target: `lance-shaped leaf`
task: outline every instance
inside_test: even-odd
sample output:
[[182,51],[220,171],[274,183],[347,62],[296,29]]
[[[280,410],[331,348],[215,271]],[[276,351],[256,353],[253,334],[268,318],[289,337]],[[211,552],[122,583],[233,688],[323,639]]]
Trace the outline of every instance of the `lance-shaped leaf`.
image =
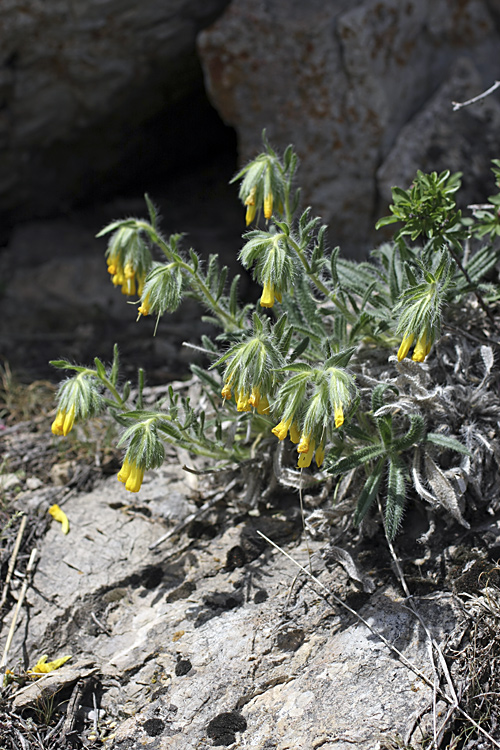
[[354,517],[354,524],[359,525],[365,516],[378,494],[384,471],[384,459],[380,459],[372,473],[367,478],[359,496]]
[[404,512],[406,497],[405,466],[402,460],[398,456],[393,456],[389,463],[388,482],[385,509],[385,528],[388,539],[393,540],[401,523]]

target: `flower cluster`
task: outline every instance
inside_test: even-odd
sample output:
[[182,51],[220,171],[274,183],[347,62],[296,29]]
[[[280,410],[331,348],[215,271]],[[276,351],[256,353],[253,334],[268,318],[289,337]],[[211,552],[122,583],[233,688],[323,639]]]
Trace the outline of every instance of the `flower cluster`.
[[76,419],[87,419],[96,415],[101,411],[103,402],[93,377],[94,373],[86,368],[75,368],[81,370],[77,375],[62,382],[59,388],[58,397],[58,410],[51,428],[53,434],[57,436],[67,436],[72,429]]
[[112,234],[109,241],[106,256],[108,271],[111,276],[112,283],[116,286],[120,286],[123,294],[127,296],[142,295],[145,280],[152,263],[151,254],[142,236],[144,229],[141,222],[133,220],[118,223],[118,228]]

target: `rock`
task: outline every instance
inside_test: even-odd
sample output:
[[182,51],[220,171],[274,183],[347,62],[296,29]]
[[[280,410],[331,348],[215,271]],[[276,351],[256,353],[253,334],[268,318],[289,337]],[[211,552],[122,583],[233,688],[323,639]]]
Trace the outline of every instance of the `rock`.
[[[15,2],[3,2],[0,11],[0,193],[3,215],[12,220],[62,211],[78,200],[107,193],[126,178],[130,183],[141,170],[167,169],[194,150],[199,152],[213,143],[214,118],[204,96],[201,76],[195,50],[195,35],[222,11],[228,0],[145,0],[139,4],[114,0],[84,0],[71,4],[57,0],[27,0],[21,7]],[[184,112],[194,106],[204,124],[193,143],[187,143]]]
[[[452,1],[374,0],[353,3],[342,0],[333,3],[272,0],[264,4],[249,4],[243,0],[235,0],[215,23],[199,35],[198,42],[208,93],[225,122],[237,129],[241,163],[254,156],[260,146],[260,132],[266,127],[270,142],[280,149],[293,142],[303,165],[297,179],[304,189],[304,200],[331,225],[332,243],[340,242],[344,251],[364,252],[378,209],[376,173],[407,121],[422,109],[463,53],[476,62],[486,88],[497,76],[493,61],[498,57],[499,36],[487,4],[479,0],[466,0],[458,5]],[[476,154],[475,144],[471,143],[471,153]],[[481,161],[484,172],[490,167]],[[455,149],[453,139],[448,150]]]
[[0,473],[0,492],[5,492],[13,489],[16,487],[20,488],[23,483],[23,477],[21,477],[15,473]]
[[455,69],[430,100],[402,129],[393,147],[377,172],[378,187],[383,202],[391,200],[391,186],[396,185],[406,188],[410,185],[417,170],[463,172],[463,186],[458,196],[463,206],[472,203],[485,203],[489,195],[495,191],[493,174],[488,170],[492,158],[498,158],[498,139],[494,134],[500,130],[500,106],[496,97],[491,96],[476,104],[454,111],[450,105],[452,101],[466,101],[482,91],[481,77],[470,60],[464,58],[459,60]]
[[[302,523],[293,501],[286,509],[249,516],[213,509],[185,532],[152,549],[151,545],[165,532],[165,522],[159,498],[174,498],[176,523],[196,508],[174,457],[159,470],[147,474],[140,494],[132,496],[113,478],[104,481],[91,492],[70,497],[62,504],[72,527],[67,537],[51,526],[39,545],[39,562],[28,595],[29,619],[24,609],[9,655],[9,665],[26,655],[31,666],[45,652],[51,658],[70,652],[76,664],[87,661],[99,672],[103,690],[100,710],[120,720],[111,747],[118,750],[134,747],[180,750],[190,747],[228,746],[239,739],[250,747],[324,747],[373,749],[380,738],[404,733],[412,717],[432,702],[432,689],[395,657],[376,635],[303,577],[292,561],[270,547],[256,532],[260,531],[288,551],[302,565],[309,565],[308,547],[300,538]],[[380,586],[372,596],[358,592],[341,565],[321,563],[320,542],[309,541],[315,573],[327,589],[358,608],[362,616],[432,680],[433,672],[421,626],[389,583]],[[438,642],[453,628],[455,617],[450,594],[415,600],[417,608]],[[237,566],[226,564],[236,546],[245,552]]]

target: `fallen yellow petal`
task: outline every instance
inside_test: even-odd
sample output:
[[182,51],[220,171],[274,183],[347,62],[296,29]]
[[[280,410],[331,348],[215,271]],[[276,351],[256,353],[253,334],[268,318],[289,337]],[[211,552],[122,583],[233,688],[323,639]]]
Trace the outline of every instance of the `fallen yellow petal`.
[[70,529],[68,517],[56,503],[50,507],[48,512],[54,519],[62,524],[61,530],[63,534],[68,534]]
[[39,674],[52,672],[60,667],[72,658],[71,655],[66,655],[60,658],[50,662],[47,662],[48,655],[46,654],[41,656],[34,668],[32,670],[28,670],[29,673],[34,673]]

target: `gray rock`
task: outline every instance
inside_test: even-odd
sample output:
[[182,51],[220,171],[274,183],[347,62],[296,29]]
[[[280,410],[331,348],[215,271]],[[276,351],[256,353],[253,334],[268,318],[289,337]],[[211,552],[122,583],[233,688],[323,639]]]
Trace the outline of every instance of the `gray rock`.
[[[0,193],[2,210],[11,220],[29,215],[60,211],[76,200],[93,193],[102,194],[126,175],[137,172],[137,162],[153,167],[159,159],[166,169],[178,159],[179,141],[185,134],[185,121],[181,121],[187,102],[205,112],[200,73],[195,51],[195,38],[198,31],[213,20],[227,4],[227,0],[147,0],[140,3],[111,0],[82,0],[78,2],[29,0],[21,5],[9,0],[0,6]],[[155,129],[164,133],[161,147]],[[201,148],[209,142],[201,135],[199,139]]]
[[[40,558],[28,596],[29,616],[19,622],[9,658],[9,665],[26,654],[31,667],[44,652],[51,660],[72,653],[72,662],[98,668],[104,689],[101,711],[121,719],[111,746],[117,750],[144,747],[174,750],[231,745],[238,737],[246,747],[286,747],[376,748],[383,737],[404,733],[412,719],[432,701],[432,690],[399,660],[371,631],[309,584],[289,559],[266,545],[256,533],[258,529],[284,548],[302,565],[309,566],[308,546],[299,538],[302,523],[292,503],[288,511],[247,517],[234,524],[223,524],[215,509],[200,521],[203,528],[189,537],[184,533],[151,550],[150,546],[165,531],[165,521],[156,515],[160,497],[172,497],[178,522],[195,508],[189,491],[174,459],[149,476],[138,496],[131,496],[111,477],[92,492],[69,498],[64,504],[72,529],[66,537],[55,522],[39,545]],[[386,584],[370,597],[364,595],[361,615],[430,678],[432,674],[425,633],[392,586]],[[434,637],[441,641],[456,623],[451,597],[445,594],[415,601]],[[344,599],[357,591],[341,566],[326,567],[318,555],[313,554],[314,571],[326,588]],[[308,543],[314,554],[320,548],[319,542]]]
[[463,102],[482,92],[481,78],[476,68],[467,58],[463,58],[431,99],[402,129],[393,147],[377,172],[378,186],[381,198],[386,202],[391,200],[391,186],[396,185],[406,188],[410,185],[417,170],[463,172],[463,187],[458,196],[462,204],[486,202],[487,196],[494,191],[494,181],[492,173],[485,169],[493,158],[498,158],[498,139],[496,135],[500,128],[500,105],[497,97],[491,96],[476,104],[453,112],[451,101]]
[[274,0],[256,5],[234,0],[222,17],[199,35],[198,42],[208,93],[224,120],[237,129],[241,162],[255,155],[260,146],[260,133],[265,126],[270,141],[280,149],[293,142],[304,165],[297,178],[304,189],[304,200],[331,225],[331,242],[340,241],[344,250],[361,252],[374,224],[378,207],[376,173],[406,122],[422,108],[463,53],[475,60],[487,87],[497,76],[493,61],[498,58],[499,36],[487,5],[480,0],[469,0],[458,5],[450,0],[429,1],[369,0],[354,3],[341,0],[333,3]]

